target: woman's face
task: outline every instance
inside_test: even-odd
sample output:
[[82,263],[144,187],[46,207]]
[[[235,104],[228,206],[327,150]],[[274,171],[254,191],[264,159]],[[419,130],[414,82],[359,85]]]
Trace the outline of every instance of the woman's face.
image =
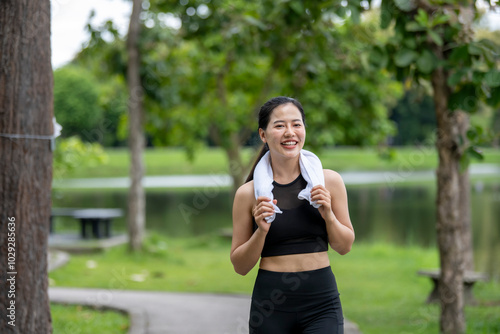
[[277,107],[272,111],[269,122],[265,130],[259,128],[259,133],[261,138],[264,143],[267,143],[271,152],[287,157],[294,157],[298,155],[303,147],[306,135],[305,127],[303,123],[301,114],[298,108],[293,103],[287,103]]

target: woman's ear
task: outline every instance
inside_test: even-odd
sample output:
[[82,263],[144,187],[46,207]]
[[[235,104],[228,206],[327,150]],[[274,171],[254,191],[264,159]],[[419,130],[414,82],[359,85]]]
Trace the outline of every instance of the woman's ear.
[[259,135],[263,143],[266,143],[267,141],[265,137],[265,131],[261,128],[257,129],[259,130]]

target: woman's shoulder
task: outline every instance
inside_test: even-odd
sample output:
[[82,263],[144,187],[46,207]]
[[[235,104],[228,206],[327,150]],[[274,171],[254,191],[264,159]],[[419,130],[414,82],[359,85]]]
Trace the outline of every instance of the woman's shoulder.
[[343,180],[341,176],[338,172],[329,169],[325,169],[323,170],[325,179],[325,184],[330,184],[334,186],[344,186],[344,184]]
[[237,198],[249,200],[249,199],[253,200],[254,196],[254,182],[255,181],[251,180],[240,186],[237,190],[235,196],[235,198]]

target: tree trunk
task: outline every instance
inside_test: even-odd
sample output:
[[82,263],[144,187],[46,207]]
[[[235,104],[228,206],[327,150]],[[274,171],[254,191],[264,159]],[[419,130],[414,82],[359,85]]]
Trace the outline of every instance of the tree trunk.
[[238,134],[234,133],[231,136],[231,147],[225,148],[226,153],[229,161],[229,172],[233,182],[232,189],[233,197],[239,187],[242,185],[246,175],[244,174],[247,170],[247,166],[244,166],[242,161],[240,149],[241,146],[240,141]]
[[[52,153],[50,149],[50,141],[45,136],[53,135],[53,84],[50,43],[50,0],[31,1],[25,0],[1,0],[0,5],[0,126],[0,218],[0,250],[2,286],[0,297],[0,332],[29,334],[34,333],[51,333],[52,329],[48,293],[47,263],[49,224],[51,207]],[[15,138],[8,135],[20,135]]]
[[465,324],[463,290],[463,257],[462,234],[463,227],[460,217],[460,154],[458,121],[457,117],[458,113],[450,112],[448,108],[448,100],[450,93],[447,84],[447,73],[441,68],[437,68],[432,75],[432,84],[434,91],[434,99],[438,128],[438,134],[436,144],[439,157],[439,165],[437,171],[437,238],[440,256],[441,274],[439,282],[439,291],[441,306],[440,329],[442,333],[450,333],[457,334],[465,332]]
[[466,169],[459,174],[459,179],[460,211],[459,215],[461,219],[462,231],[462,238],[463,252],[464,270],[471,271],[475,271],[474,258],[472,232],[471,210],[470,193],[470,184],[469,171],[470,170]]
[[[474,271],[473,245],[472,236],[471,206],[470,197],[470,186],[469,171],[468,168],[459,173],[459,189],[460,202],[459,206],[460,210],[459,216],[461,220],[462,228],[462,243],[464,251],[464,270]],[[463,139],[462,142],[461,154],[463,154],[464,149],[468,147],[469,143],[466,135],[470,125],[469,117],[468,114],[462,111],[457,111],[457,115],[460,137]]]
[[144,172],[143,153],[145,145],[145,140],[143,132],[143,112],[142,108],[143,96],[143,90],[140,77],[140,61],[139,48],[138,44],[140,31],[140,14],[142,10],[142,0],[133,0],[133,7],[131,16],[127,42],[128,62],[127,80],[129,92],[129,144],[131,156],[131,166],[130,173],[131,183],[129,191],[128,206],[128,225],[130,244],[130,249],[134,251],[138,250],[142,247],[142,243],[145,226],[145,194],[142,182]]

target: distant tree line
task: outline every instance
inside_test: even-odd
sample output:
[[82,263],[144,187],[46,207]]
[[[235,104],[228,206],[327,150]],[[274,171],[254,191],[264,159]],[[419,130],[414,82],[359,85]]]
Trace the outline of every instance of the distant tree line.
[[[126,107],[126,90],[125,83],[115,79],[109,78],[101,83],[85,69],[77,65],[71,64],[53,71],[55,83],[54,94],[55,113],[58,122],[63,126],[63,138],[78,136],[85,142],[98,143],[106,147],[117,147],[126,146],[126,138],[127,134],[126,125],[127,118]],[[436,123],[432,98],[425,90],[417,87],[412,87],[403,94],[397,101],[396,105],[388,111],[389,119],[394,122],[396,130],[394,135],[388,137],[388,145],[416,145],[427,143],[434,133],[436,127]],[[496,133],[500,133],[500,111],[484,108],[472,117],[473,121]],[[251,146],[258,142],[258,135],[250,137],[244,144]],[[215,146],[214,141],[207,135],[204,142],[209,146]],[[486,144],[493,144],[498,146],[498,138],[493,137]],[[148,137],[148,146],[154,146],[151,133]],[[340,140],[337,144],[346,144]]]

